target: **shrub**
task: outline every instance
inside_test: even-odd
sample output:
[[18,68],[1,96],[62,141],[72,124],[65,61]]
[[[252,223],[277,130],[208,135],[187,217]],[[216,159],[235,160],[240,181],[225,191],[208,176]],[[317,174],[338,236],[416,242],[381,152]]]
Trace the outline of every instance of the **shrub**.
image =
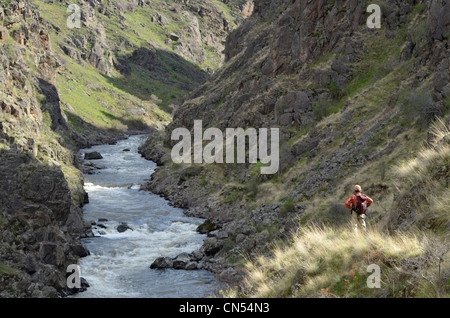
[[429,126],[429,125],[436,117],[441,115],[441,111],[439,107],[433,100],[429,92],[421,91],[412,91],[403,96],[400,100],[400,106],[402,111],[400,124],[403,126],[409,126],[416,118],[418,121],[419,127],[423,129]]
[[259,187],[260,183],[257,176],[254,176],[248,183],[246,187],[247,195],[252,199],[254,199],[257,195],[259,191]]
[[290,213],[295,212],[295,202],[293,198],[287,198],[286,200],[280,208],[280,215],[283,217],[287,216]]
[[[399,207],[409,213],[414,213],[415,224],[421,224],[433,229],[438,229],[447,225],[449,217],[448,204],[450,204],[448,187],[448,183],[450,156],[450,129],[448,124],[442,120],[437,120],[433,125],[431,131],[431,139],[428,147],[419,152],[416,157],[399,165],[394,168],[394,173],[398,178],[398,187],[403,189],[402,196],[409,198],[410,205],[417,207],[413,210],[408,208],[407,206],[399,205]],[[390,218],[397,218],[394,214]]]
[[324,118],[331,114],[331,110],[332,108],[331,102],[325,99],[320,99],[314,103],[313,110],[314,120],[319,121]]

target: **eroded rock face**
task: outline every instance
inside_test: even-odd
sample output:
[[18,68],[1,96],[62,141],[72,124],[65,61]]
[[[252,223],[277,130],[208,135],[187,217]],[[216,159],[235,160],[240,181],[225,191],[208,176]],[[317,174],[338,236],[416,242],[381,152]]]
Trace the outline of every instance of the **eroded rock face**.
[[273,73],[278,74],[285,73],[288,69],[291,63],[304,63],[315,59],[320,55],[335,48],[336,46],[341,44],[346,36],[350,36],[358,28],[365,23],[364,14],[366,7],[364,2],[353,0],[347,0],[340,4],[340,8],[346,9],[338,12],[338,7],[326,2],[318,1],[309,2],[305,1],[295,1],[280,17],[275,28],[274,43],[271,49],[273,64]]
[[80,206],[85,194],[82,188],[82,178],[74,173],[72,187],[69,186],[62,168],[73,167],[74,160],[70,151],[62,146],[63,139],[50,141],[43,135],[55,132],[76,137],[80,135],[71,131],[61,110],[59,94],[55,84],[56,71],[61,66],[51,47],[49,40],[49,27],[37,11],[28,1],[10,2],[5,11],[0,9],[0,21],[5,24],[6,30],[2,29],[2,40],[9,36],[15,41],[0,45],[0,115],[2,119],[0,125],[0,263],[0,297],[58,297],[66,292],[66,267],[70,264],[76,264],[78,258],[88,255],[88,251],[80,242],[80,238],[89,234],[89,226],[83,220]]
[[442,41],[446,36],[448,40],[448,33],[450,26],[450,17],[448,13],[450,9],[450,2],[446,1],[432,0],[430,6],[430,31],[432,38],[441,41]]
[[[88,255],[88,251],[78,240],[88,232],[88,225],[83,221],[81,209],[72,205],[71,194],[66,181],[62,172],[59,167],[50,167],[40,163],[29,155],[17,150],[9,150],[0,149],[0,156],[1,167],[0,172],[0,221],[1,262],[16,269],[17,273],[14,280],[19,281],[23,288],[16,290],[16,296],[34,296],[29,294],[28,287],[34,282],[40,283],[40,290],[50,286],[61,293],[66,288],[65,269],[70,264],[76,264],[77,259]],[[13,281],[1,286],[0,295],[8,295],[8,288]]]

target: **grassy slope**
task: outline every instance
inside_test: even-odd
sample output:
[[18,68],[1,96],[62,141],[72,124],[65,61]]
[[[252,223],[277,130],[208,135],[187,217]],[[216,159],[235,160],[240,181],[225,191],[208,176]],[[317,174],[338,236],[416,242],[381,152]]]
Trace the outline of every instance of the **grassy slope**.
[[[396,176],[388,169],[396,163],[410,158],[426,144],[427,130],[420,128],[422,119],[419,110],[423,105],[403,104],[411,93],[410,87],[414,86],[419,93],[425,95],[429,94],[429,82],[416,83],[413,79],[413,75],[420,71],[413,68],[416,62],[414,58],[402,63],[398,62],[400,54],[406,35],[406,30],[400,30],[395,38],[389,39],[380,31],[366,39],[365,46],[367,53],[355,67],[355,76],[341,92],[342,96],[336,99],[321,112],[316,110],[320,120],[314,132],[315,136],[326,131],[332,131],[337,135],[332,144],[319,145],[321,151],[314,157],[306,161],[306,157],[300,158],[288,169],[272,180],[274,194],[271,201],[276,202],[280,199],[278,187],[282,186],[285,194],[295,190],[297,184],[311,176],[304,172],[311,168],[318,167],[328,159],[333,158],[342,145],[350,129],[355,136],[365,133],[384,120],[383,129],[377,133],[363,150],[366,157],[381,150],[393,142],[398,142],[400,146],[395,148],[393,152],[377,160],[370,161],[355,172],[351,160],[343,169],[342,175],[348,175],[337,182],[333,180],[324,184],[316,196],[319,202],[309,199],[312,203],[304,218],[330,208],[330,202],[340,202],[345,200],[349,184],[353,184],[355,179],[366,185],[366,191],[383,183],[392,189]],[[295,145],[308,135],[308,131],[292,127],[292,138],[288,141],[288,145]],[[297,82],[300,87],[308,87],[315,89],[307,82],[290,77],[286,82]],[[389,132],[399,126],[405,131],[394,139],[389,136]],[[309,67],[321,67],[328,64],[335,55],[324,57],[322,62]],[[392,107],[386,107],[394,94],[398,94],[398,102]],[[352,114],[352,120],[344,125],[344,114]],[[365,121],[363,126],[355,126],[370,115],[370,122]],[[271,192],[263,191],[265,201]],[[392,202],[387,199],[384,205],[389,206]],[[346,141],[351,145],[355,143],[354,139]],[[328,199],[324,201],[321,196],[325,194]]]
[[[83,122],[102,128],[124,129],[129,128],[142,128],[144,124],[160,127],[170,121],[171,104],[177,104],[189,93],[189,89],[181,87],[177,83],[186,85],[191,84],[190,79],[172,70],[173,62],[165,60],[161,55],[164,68],[173,84],[168,84],[156,78],[143,68],[132,64],[132,75],[124,76],[114,71],[111,77],[102,76],[96,69],[88,65],[81,66],[65,55],[59,47],[57,43],[63,43],[66,37],[88,35],[87,28],[69,30],[66,26],[66,20],[70,13],[66,12],[66,5],[58,3],[48,4],[41,1],[34,1],[34,5],[41,8],[41,14],[45,20],[59,27],[59,32],[51,32],[51,42],[54,51],[68,61],[65,70],[61,71],[57,78],[57,82],[61,93],[61,100],[69,121],[78,132],[86,132],[89,125],[83,124]],[[152,1],[152,8],[137,7],[136,11],[121,14],[125,19],[124,23],[128,28],[122,28],[117,9],[110,17],[96,13],[97,19],[104,26],[108,41],[116,44],[125,42],[115,54],[119,57],[130,56],[137,47],[152,47],[169,52],[173,52],[172,44],[167,42],[169,33],[177,33],[188,25],[186,17],[170,10],[170,1]],[[229,18],[231,25],[236,26],[236,15],[230,7],[217,0],[211,0],[211,4],[221,10]],[[215,70],[222,62],[222,58],[216,53],[208,50],[207,59],[201,67],[209,66]],[[160,13],[171,22],[165,26],[150,21],[150,17],[155,17]],[[132,108],[146,111],[145,116],[127,114],[126,111]],[[153,95],[157,97],[159,109],[155,107],[154,100],[150,101]],[[72,3],[81,3],[77,1]]]
[[[445,286],[448,282],[442,271],[438,274],[439,267],[448,269],[448,259],[444,262],[435,257],[446,249],[441,243],[436,251],[436,241],[431,241],[422,233],[414,234],[406,233],[391,235],[371,230],[366,236],[356,235],[346,228],[328,228],[304,227],[293,237],[292,244],[286,247],[276,247],[272,258],[261,257],[256,261],[247,263],[248,277],[246,282],[249,288],[246,296],[257,297],[414,297],[432,297],[445,296]],[[368,266],[373,264],[380,266],[380,288],[369,288],[367,282],[374,269],[368,271]]]
[[[58,74],[57,79],[59,89],[64,110],[68,116],[69,122],[80,132],[84,132],[85,128],[79,124],[79,118],[86,122],[101,128],[111,128],[122,129],[131,126],[129,122],[135,120],[138,127],[129,127],[132,128],[139,128],[138,124],[139,120],[146,124],[152,124],[158,126],[169,121],[170,116],[150,101],[141,100],[133,95],[114,86],[108,78],[98,73],[96,69],[91,66],[87,65],[83,67],[71,60],[67,66],[67,71]],[[128,109],[137,108],[145,110],[145,116],[131,115],[126,114]],[[116,74],[119,78],[123,75]],[[138,78],[137,82],[142,79]]]
[[[163,66],[170,72],[169,77],[173,84],[169,85],[151,77],[148,71],[141,67],[132,64],[133,74],[127,78],[114,70],[112,76],[105,76],[87,62],[81,65],[64,54],[59,45],[72,36],[87,36],[91,42],[89,29],[84,27],[79,29],[70,29],[65,26],[68,15],[66,4],[57,2],[51,4],[40,1],[33,1],[31,5],[38,9],[43,19],[57,28],[50,31],[50,40],[52,51],[59,56],[62,63],[57,74],[56,81],[62,109],[72,127],[80,133],[89,134],[94,127],[106,130],[145,129],[147,125],[160,128],[172,119],[167,111],[170,103],[177,103],[190,91],[177,84],[190,84],[189,79],[171,69],[173,61],[162,60]],[[117,11],[109,18],[103,15],[97,14],[97,18],[105,26],[108,41],[129,41],[127,45],[117,52],[117,56],[128,56],[137,48],[143,46],[150,47],[154,46],[169,52],[173,49],[165,44],[168,31],[176,33],[186,25],[166,6],[164,13],[171,22],[166,29],[155,23],[150,22],[150,16],[156,16],[157,10],[138,8],[136,12],[124,14],[129,29],[125,30],[120,26]],[[40,129],[39,136],[34,136],[38,149],[38,159],[50,165],[59,164],[66,176],[73,193],[82,193],[79,182],[81,175],[72,165],[73,158],[70,151],[61,146],[57,140],[64,139],[67,145],[71,139],[67,132],[54,132],[50,130],[51,122],[50,115],[43,110],[44,124]],[[0,118],[1,122],[12,123],[15,128],[8,133],[19,141],[25,136],[33,137],[27,132],[28,126],[25,122],[15,126],[16,120],[13,116],[5,115]],[[24,58],[33,76],[39,77],[32,51],[23,50]],[[11,53],[9,59],[15,59],[14,49],[21,47],[10,36],[0,44],[5,45]],[[41,104],[46,101],[44,96],[34,90],[33,97]],[[13,94],[18,97],[27,97],[25,91],[17,90]],[[17,23],[9,30],[10,34],[19,28],[22,23]],[[154,5],[160,6],[168,1],[153,1]],[[9,145],[0,142],[0,148],[8,149]],[[76,202],[84,198],[73,197]],[[223,9],[230,10],[226,5]],[[73,2],[80,4],[80,0]]]

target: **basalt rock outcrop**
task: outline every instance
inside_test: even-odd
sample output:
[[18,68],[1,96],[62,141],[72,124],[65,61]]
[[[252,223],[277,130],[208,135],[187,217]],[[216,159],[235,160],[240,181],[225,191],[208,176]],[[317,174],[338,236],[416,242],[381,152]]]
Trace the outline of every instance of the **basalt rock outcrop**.
[[49,41],[49,27],[41,18],[39,13],[27,2],[17,1],[0,10],[0,22],[8,31],[2,37],[0,45],[0,159],[0,297],[59,297],[73,291],[67,289],[66,278],[66,269],[69,264],[76,264],[78,259],[89,254],[88,250],[79,242],[81,238],[91,235],[90,226],[83,221],[81,208],[85,195],[83,188],[81,174],[74,166],[73,152],[67,147],[82,141],[81,136],[70,128],[60,107],[59,95],[55,85],[55,76],[60,65],[51,48]]
[[[67,289],[66,276],[65,272],[68,265],[77,263],[78,258],[89,255],[88,249],[80,243],[80,238],[90,235],[89,227],[83,220],[81,209],[73,204],[70,190],[62,172],[59,168],[42,164],[30,155],[18,150],[8,150],[0,149],[1,162],[0,201],[1,206],[0,229],[0,261],[2,268],[0,272],[0,296],[31,297],[57,297],[72,291]],[[6,272],[4,268],[11,268]]]

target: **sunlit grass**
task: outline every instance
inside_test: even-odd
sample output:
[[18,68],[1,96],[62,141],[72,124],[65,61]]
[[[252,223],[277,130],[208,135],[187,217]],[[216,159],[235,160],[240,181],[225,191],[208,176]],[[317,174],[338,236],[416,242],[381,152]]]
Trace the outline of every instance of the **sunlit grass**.
[[449,138],[450,132],[448,125],[442,120],[438,119],[431,128],[431,132],[433,136],[431,144],[429,147],[423,149],[418,153],[417,157],[401,164],[396,167],[396,171],[397,175],[403,178],[406,178],[412,182],[423,181],[431,176],[430,171],[434,168],[442,166],[443,167],[450,165],[450,143],[444,141],[445,138]]
[[[327,294],[342,297],[369,297],[377,295],[377,291],[367,288],[365,280],[367,276],[366,267],[374,262],[387,271],[395,273],[395,269],[390,269],[383,263],[387,260],[401,260],[423,254],[426,248],[427,240],[414,234],[400,234],[392,235],[372,230],[368,232],[366,236],[355,234],[347,228],[322,228],[315,226],[308,226],[297,233],[293,238],[292,244],[286,247],[279,246],[275,248],[271,257],[259,257],[254,262],[249,261],[246,266],[248,273],[246,281],[250,297],[321,297]],[[350,283],[344,283],[345,289],[341,285],[346,279]]]

